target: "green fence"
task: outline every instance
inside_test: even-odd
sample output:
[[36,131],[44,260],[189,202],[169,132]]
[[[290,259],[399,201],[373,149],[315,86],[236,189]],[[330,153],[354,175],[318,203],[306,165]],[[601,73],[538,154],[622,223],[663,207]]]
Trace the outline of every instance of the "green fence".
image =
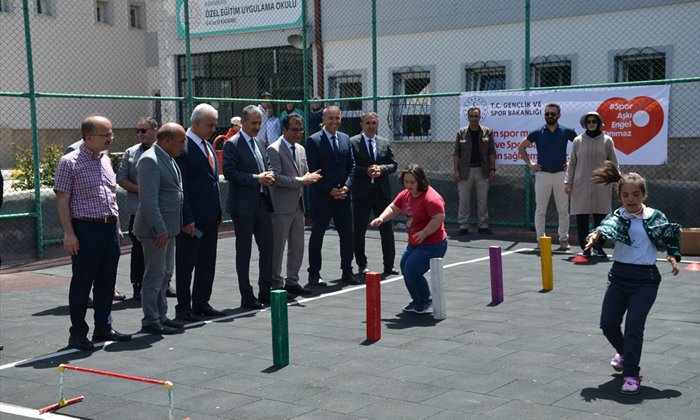
[[[218,134],[226,133],[231,118],[247,105],[264,103],[269,110],[269,133],[288,103],[311,117],[313,103],[336,104],[343,110],[342,130],[352,135],[359,133],[359,118],[364,110],[376,110],[380,118],[379,134],[390,139],[400,167],[416,161],[426,168],[432,183],[446,199],[448,222],[456,221],[457,193],[452,177],[452,152],[455,133],[459,128],[460,94],[670,84],[668,157],[663,165],[622,167],[645,175],[649,180],[649,205],[659,207],[685,226],[700,226],[700,164],[696,158],[700,151],[700,39],[696,34],[700,5],[697,1],[655,1],[563,2],[554,0],[500,1],[488,2],[435,0],[429,3],[392,0],[291,0],[254,3],[234,0],[85,0],[66,2],[47,0],[0,0],[0,43],[3,58],[0,64],[0,166],[3,170],[5,203],[0,211],[0,255],[9,260],[42,258],[45,246],[62,242],[51,188],[53,165],[63,148],[80,138],[79,124],[86,115],[101,114],[113,120],[116,137],[110,151],[117,156],[138,140],[133,130],[140,116],[151,116],[162,122],[176,121],[186,126],[192,106],[206,101],[219,110]],[[524,165],[500,164],[489,194],[490,221],[494,225],[531,229],[534,205],[531,174]],[[306,132],[311,134],[320,127],[307,121]],[[557,222],[552,202],[547,221]],[[271,92],[272,100],[260,101],[261,92]],[[120,208],[125,209],[125,192],[119,192]]]

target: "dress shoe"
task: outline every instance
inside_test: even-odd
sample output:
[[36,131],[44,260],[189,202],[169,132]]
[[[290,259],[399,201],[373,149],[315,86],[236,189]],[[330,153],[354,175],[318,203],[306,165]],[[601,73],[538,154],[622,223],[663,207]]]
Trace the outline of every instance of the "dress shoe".
[[365,266],[359,266],[358,270],[358,274],[363,275],[371,271]]
[[164,325],[158,324],[150,324],[152,325],[142,326],[141,332],[149,333],[157,335],[170,335],[184,333],[184,329],[180,328],[175,328]]
[[257,299],[253,296],[249,297],[251,298],[242,299],[241,306],[248,309],[263,309],[264,305]]
[[345,283],[351,285],[358,285],[362,284],[362,282],[354,277],[352,272],[350,271],[346,271],[344,272],[343,272],[341,280]]
[[181,329],[185,327],[184,323],[173,320],[166,318],[165,321],[161,321],[161,325],[173,328],[177,328]]
[[114,290],[113,299],[115,301],[123,301],[126,299],[126,295],[121,293],[117,290],[116,289]]
[[260,292],[258,296],[258,301],[263,304],[269,306],[271,302],[270,297],[270,292],[268,291],[266,292]]
[[197,316],[214,317],[223,316],[227,315],[223,312],[215,309],[209,305],[206,306],[201,308],[193,308],[192,313]]
[[193,322],[200,321],[200,319],[193,314],[191,310],[176,310],[176,320],[181,321],[189,322]]
[[469,234],[469,232],[468,228],[460,228],[458,232],[458,236],[464,236]]
[[318,274],[309,274],[308,281],[308,285],[315,286],[327,286],[327,282],[326,282],[321,278],[320,274],[316,273]]
[[398,273],[400,272],[393,267],[389,268],[385,268],[382,274],[385,276],[396,275],[400,274]]
[[128,341],[132,339],[132,336],[128,334],[123,334],[118,332],[113,329],[106,331],[96,331],[93,333],[92,342],[113,341]]
[[175,290],[169,284],[167,289],[166,292],[166,297],[170,298],[174,298],[177,297],[177,294]]
[[478,230],[479,234],[491,235],[494,233],[488,228],[479,228]]
[[310,295],[314,293],[310,290],[305,288],[298,284],[294,285],[287,285],[285,286],[285,290],[291,295]]
[[141,300],[141,289],[140,285],[136,285],[136,283],[133,287],[133,299],[139,301]]
[[69,337],[68,346],[69,348],[73,348],[81,350],[90,351],[94,350],[95,348],[92,342],[91,342],[85,337],[76,335],[72,335]]

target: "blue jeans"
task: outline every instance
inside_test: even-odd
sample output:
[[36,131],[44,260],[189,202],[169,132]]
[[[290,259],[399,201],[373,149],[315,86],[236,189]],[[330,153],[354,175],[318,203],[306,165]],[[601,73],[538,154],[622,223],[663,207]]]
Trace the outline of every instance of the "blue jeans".
[[[634,285],[627,283],[609,282],[603,301],[600,326],[605,336],[618,353],[624,356],[623,371],[623,376],[639,376],[640,369],[639,364],[641,357],[645,324],[647,316],[657,296],[658,284],[644,284]],[[622,319],[626,311],[624,336],[621,329]]]
[[440,258],[445,255],[447,248],[447,239],[435,244],[423,244],[416,246],[406,245],[400,262],[400,266],[406,287],[412,299],[413,303],[417,304],[431,300],[431,292],[427,281],[424,275],[430,268],[430,260],[433,258]]

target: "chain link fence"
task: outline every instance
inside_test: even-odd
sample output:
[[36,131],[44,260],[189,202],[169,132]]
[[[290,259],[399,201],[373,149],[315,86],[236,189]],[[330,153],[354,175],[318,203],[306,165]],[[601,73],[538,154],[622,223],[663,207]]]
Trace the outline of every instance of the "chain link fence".
[[[315,104],[340,106],[343,117],[341,129],[351,135],[360,133],[360,117],[365,110],[376,110],[380,121],[379,134],[389,139],[400,167],[417,162],[427,169],[431,182],[447,201],[447,222],[455,223],[458,202],[456,185],[452,179],[452,154],[456,132],[460,127],[460,93],[484,94],[661,84],[671,85],[668,124],[668,158],[660,165],[625,165],[622,169],[636,171],[649,178],[649,205],[664,209],[670,218],[687,226],[700,226],[700,165],[695,157],[700,150],[699,73],[700,40],[695,33],[700,16],[700,3],[692,1],[619,1],[574,3],[557,0],[500,1],[488,2],[435,0],[429,4],[391,0],[295,0],[259,2],[232,0],[84,0],[66,3],[53,0],[0,0],[0,102],[0,164],[4,178],[4,204],[0,212],[0,253],[6,261],[42,257],[45,246],[62,242],[51,188],[55,159],[64,148],[80,138],[79,125],[84,116],[98,114],[111,118],[116,136],[110,151],[116,163],[124,150],[139,141],[133,129],[141,116],[151,116],[162,122],[176,121],[187,127],[192,106],[205,102],[220,110],[216,136],[229,132],[231,121],[248,104],[260,104],[267,112],[268,142],[279,137],[280,119],[287,109],[305,114],[307,135],[321,128]],[[490,225],[531,229],[534,210],[531,173],[520,161],[498,161],[497,176],[489,190]],[[509,141],[517,142],[533,127],[521,127]],[[551,202],[547,222],[556,225],[556,212]],[[126,210],[124,190],[119,190],[120,207]],[[264,91],[272,94],[269,100],[260,99]],[[129,219],[122,216],[123,230]]]

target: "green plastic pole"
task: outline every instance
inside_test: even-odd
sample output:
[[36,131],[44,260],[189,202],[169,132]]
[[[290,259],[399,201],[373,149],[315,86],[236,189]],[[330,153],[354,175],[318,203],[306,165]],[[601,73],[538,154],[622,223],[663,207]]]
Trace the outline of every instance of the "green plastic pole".
[[273,365],[277,367],[287,366],[289,363],[289,349],[288,326],[287,299],[287,292],[284,290],[271,290],[272,339]]
[[188,114],[187,116],[182,116],[184,121],[188,121],[189,117],[193,110],[193,98],[194,94],[192,81],[191,66],[190,23],[189,18],[189,0],[184,0],[184,12],[185,34],[186,58],[186,82],[187,90],[186,94]]
[[377,30],[376,7],[376,0],[372,0],[372,55],[373,77],[373,110],[376,114],[377,110],[377,98],[378,94],[377,79]]
[[43,256],[43,222],[41,202],[41,187],[39,163],[39,151],[36,108],[36,96],[34,80],[31,35],[30,31],[29,10],[28,0],[23,0],[23,11],[27,68],[28,84],[28,93],[30,109],[30,115],[34,180],[34,184],[36,223],[36,236],[37,258],[42,260]]

